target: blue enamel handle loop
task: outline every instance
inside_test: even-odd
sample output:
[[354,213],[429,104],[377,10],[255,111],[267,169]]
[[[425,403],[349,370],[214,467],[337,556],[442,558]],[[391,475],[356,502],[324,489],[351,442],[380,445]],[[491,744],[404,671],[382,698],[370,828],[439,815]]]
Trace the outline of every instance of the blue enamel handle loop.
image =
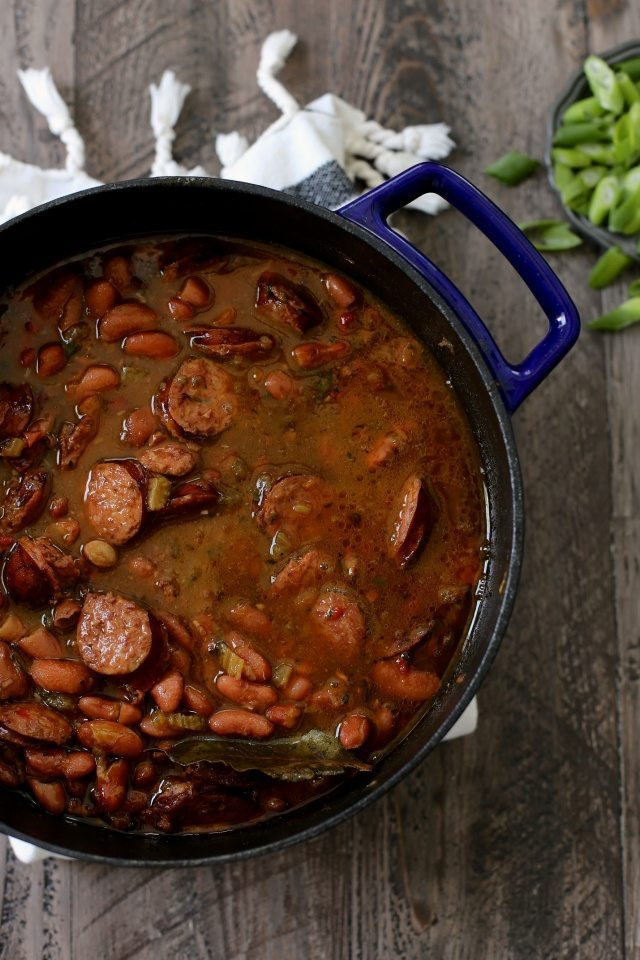
[[[367,229],[387,243],[413,266],[445,300],[461,320],[481,351],[503,395],[507,408],[511,413],[538,386],[575,343],[580,329],[579,314],[566,290],[544,259],[512,221],[491,201],[474,186],[455,172],[437,163],[425,162],[409,169],[336,211],[349,220]],[[489,331],[469,302],[440,269],[386,223],[389,215],[426,192],[433,192],[445,199],[476,226],[508,260],[529,288],[546,315],[550,326],[544,337],[519,364],[510,364],[503,355]]]

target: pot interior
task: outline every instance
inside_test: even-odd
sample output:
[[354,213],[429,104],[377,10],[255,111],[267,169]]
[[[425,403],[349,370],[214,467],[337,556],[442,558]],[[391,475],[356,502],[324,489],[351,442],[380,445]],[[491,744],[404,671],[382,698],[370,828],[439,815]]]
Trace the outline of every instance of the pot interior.
[[522,500],[518,464],[510,424],[496,387],[477,350],[451,310],[407,264],[386,245],[336,215],[269,190],[211,179],[174,178],[133,182],[98,189],[41,207],[1,227],[0,284],[5,287],[20,283],[31,274],[109,243],[174,234],[208,234],[276,244],[298,251],[341,271],[376,294],[415,330],[441,364],[466,411],[480,450],[486,493],[490,549],[482,595],[458,657],[437,698],[378,764],[372,775],[344,780],[334,789],[280,817],[220,833],[161,835],[117,832],[91,823],[51,816],[30,802],[20,802],[15,792],[0,789],[0,822],[5,831],[68,855],[137,865],[186,864],[245,856],[313,835],[373,800],[431,751],[469,702],[487,670],[504,631],[514,597],[522,543]]

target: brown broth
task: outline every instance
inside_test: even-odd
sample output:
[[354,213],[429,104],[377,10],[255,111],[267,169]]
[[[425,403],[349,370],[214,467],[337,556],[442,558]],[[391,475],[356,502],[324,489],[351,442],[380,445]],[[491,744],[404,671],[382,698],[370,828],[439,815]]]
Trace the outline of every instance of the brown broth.
[[[52,497],[68,500],[68,514],[57,521],[47,508],[23,529],[7,529],[7,492],[20,474],[20,461],[3,458],[0,469],[6,500],[0,525],[8,557],[15,537],[50,538],[80,561],[78,580],[34,607],[5,595],[5,612],[18,616],[28,634],[44,623],[62,641],[65,659],[82,660],[75,631],[52,628],[52,601],[108,591],[130,598],[147,611],[167,611],[180,618],[191,638],[188,652],[171,632],[154,680],[176,670],[209,692],[212,713],[239,705],[220,695],[220,640],[236,629],[282,678],[283,670],[308,680],[309,693],[299,701],[286,694],[293,688],[268,684],[279,704],[300,709],[292,731],[275,725],[271,737],[297,737],[315,728],[336,736],[348,714],[366,717],[365,741],[354,749],[361,761],[393,739],[435,693],[464,637],[482,567],[485,538],[484,495],[478,450],[460,403],[433,356],[388,308],[367,292],[351,287],[357,302],[342,307],[327,293],[327,268],[285,250],[204,240],[195,242],[155,241],[95,254],[21,288],[6,298],[1,322],[2,382],[31,385],[35,419],[51,413],[51,447],[43,449],[36,468],[49,472]],[[64,783],[67,813],[96,816],[115,827],[162,830],[225,827],[286,809],[335,784],[331,776],[293,783],[205,764],[180,769],[156,750],[151,782],[136,787],[136,758],[130,757],[123,781],[140,795],[109,808],[90,775],[69,785],[69,780],[27,769],[29,777]],[[123,423],[132,411],[152,404],[156,415],[151,443],[170,439],[192,454],[196,465],[183,479],[204,478],[220,495],[219,504],[203,513],[160,521],[149,512],[138,534],[115,547],[117,564],[100,570],[81,557],[83,544],[99,538],[85,501],[89,473],[99,461],[137,459],[147,448],[123,440]],[[265,358],[205,358],[231,377],[231,425],[213,437],[176,437],[162,420],[158,389],[189,357],[202,356],[182,330],[220,327],[249,328],[276,341]],[[179,351],[169,359],[126,356],[120,342],[104,343],[80,293],[105,272],[121,285],[117,299],[144,303],[157,314],[151,326],[174,337]],[[100,425],[74,469],[60,470],[56,438],[63,423],[79,423],[72,384],[94,363],[111,365],[120,375],[119,387],[100,393]],[[3,782],[22,782],[23,748],[50,749],[33,728],[22,739],[2,720],[4,706],[41,699],[60,708],[75,729],[85,718],[75,695],[52,696],[31,683],[24,693],[0,703],[0,755],[6,768]],[[270,271],[309,291],[319,306],[321,321],[303,333],[283,323],[281,313],[255,307],[260,276]],[[404,564],[390,547],[401,491],[412,477],[420,504],[407,538],[419,537],[415,554]],[[91,693],[135,702],[145,715],[158,709],[153,695],[126,676],[93,672]],[[167,307],[191,275],[205,280],[215,299],[182,324]],[[66,366],[52,377],[38,377],[28,352],[61,340],[58,326],[72,326]],[[346,343],[345,354],[316,369],[302,369],[290,352],[300,343]],[[273,582],[284,566],[318,550],[312,580],[274,594]],[[320,493],[295,481],[275,521],[269,522],[269,493],[284,477],[318,477]],[[272,626],[257,628],[230,613],[239,602],[255,607]],[[275,371],[286,373],[293,396],[271,396],[264,379]],[[118,749],[90,743],[103,775]],[[27,674],[32,660],[10,636],[11,658]],[[70,518],[77,521],[77,539],[69,545],[60,538]],[[196,785],[199,799],[177,793],[176,784]],[[182,699],[176,711],[206,726]],[[170,743],[142,735],[146,751]],[[72,734],[59,749],[85,750]],[[80,306],[64,300],[65,282]],[[133,278],[121,277],[122,263],[131,265]],[[189,730],[175,730],[173,739],[191,735]],[[45,789],[44,807],[55,809]]]

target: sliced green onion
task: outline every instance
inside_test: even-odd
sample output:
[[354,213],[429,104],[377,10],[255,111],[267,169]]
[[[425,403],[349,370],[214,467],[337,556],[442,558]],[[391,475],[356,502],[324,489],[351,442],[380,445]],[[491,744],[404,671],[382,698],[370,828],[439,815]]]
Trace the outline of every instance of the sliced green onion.
[[591,329],[609,331],[617,331],[634,324],[640,321],[640,297],[633,297],[622,304],[613,310],[601,316],[586,325]]
[[539,161],[521,153],[511,152],[505,154],[489,166],[485,168],[484,172],[501,182],[509,186],[515,186],[535,172],[539,166]]
[[552,149],[552,157],[554,161],[562,163],[573,169],[587,167],[591,165],[591,158],[585,155],[580,149],[556,147]]
[[615,64],[615,71],[621,71],[629,76],[634,81],[640,80],[640,57],[634,57]]
[[565,110],[562,116],[562,124],[568,124],[577,123],[602,117],[605,111],[595,96],[591,96],[574,102]]
[[564,147],[571,147],[585,142],[602,140],[606,140],[608,135],[606,130],[600,123],[593,122],[586,122],[567,124],[565,123],[557,129],[554,135],[553,142],[555,146]]
[[625,235],[631,235],[640,231],[640,187],[638,187],[611,211],[609,218],[609,228],[611,231]]
[[543,252],[551,252],[570,249],[581,244],[582,240],[574,233],[566,222],[548,219],[527,222],[519,224],[519,228],[524,232],[536,248]]
[[605,111],[610,111],[615,114],[619,114],[624,109],[624,98],[615,74],[609,65],[600,57],[592,55],[586,58],[583,69],[591,90],[593,94]]
[[595,188],[590,201],[588,212],[588,218],[595,225],[600,225],[605,219],[611,210],[617,203],[620,196],[621,190],[617,177],[609,175],[602,178]]
[[585,154],[593,162],[609,166],[613,166],[615,162],[614,148],[611,144],[607,144],[599,142],[586,142],[580,144],[578,148],[579,152]]
[[626,103],[629,106],[636,102],[640,102],[640,93],[630,76],[626,73],[622,72],[618,72],[616,75],[617,81]]
[[270,546],[269,555],[273,560],[277,560],[281,559],[291,551],[292,545],[289,539],[283,531],[279,530],[275,533]]
[[613,283],[623,270],[632,262],[632,258],[626,254],[617,246],[613,246],[606,250],[598,260],[591,271],[588,278],[589,286],[593,289],[601,289]]
[[639,278],[629,284],[628,291],[629,298],[640,297],[640,278]]
[[571,169],[564,164],[556,162],[553,167],[553,177],[555,186],[560,191],[564,189],[573,178],[573,173]]

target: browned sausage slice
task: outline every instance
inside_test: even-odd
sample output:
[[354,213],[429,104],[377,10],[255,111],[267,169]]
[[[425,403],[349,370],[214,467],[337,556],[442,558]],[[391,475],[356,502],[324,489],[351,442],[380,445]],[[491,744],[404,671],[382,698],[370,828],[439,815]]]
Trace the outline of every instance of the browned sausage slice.
[[152,635],[149,614],[135,603],[122,595],[109,592],[104,594],[90,593],[86,596],[77,628],[77,638],[78,650],[83,660],[92,670],[105,675],[116,675],[129,674],[140,666],[151,651]]
[[230,328],[216,327],[198,331],[192,330],[186,331],[186,335],[190,337],[191,346],[203,353],[221,360],[237,357],[248,359],[259,359],[269,355],[275,345],[274,337],[246,328],[236,327]]
[[114,545],[122,545],[136,535],[140,528],[144,517],[145,504],[141,484],[143,477],[142,470],[137,477],[127,461],[110,461],[95,465],[90,472],[85,494],[85,510],[88,520],[99,535],[108,542]]
[[256,516],[260,524],[271,537],[278,531],[282,531],[295,547],[318,538],[322,535],[331,519],[329,509],[333,502],[333,496],[322,479],[312,475],[293,475],[279,479],[264,496]]
[[269,595],[274,596],[284,595],[296,592],[303,588],[308,587],[320,582],[333,572],[334,566],[332,558],[324,550],[312,549],[303,554],[292,557],[274,578],[269,589]]
[[5,382],[0,384],[0,438],[14,437],[24,432],[30,422],[33,410],[33,394],[30,386],[26,384],[14,385]]
[[21,537],[7,558],[3,573],[5,583],[8,591],[13,598],[36,606],[45,602],[49,599],[60,595],[63,590],[78,579],[78,564],[74,558],[65,553],[46,537],[37,538]]
[[332,653],[338,662],[349,662],[356,658],[361,650],[365,639],[366,627],[364,616],[360,606],[353,594],[337,587],[327,587],[321,593],[311,612],[311,617],[314,624],[314,632],[318,638]]
[[16,702],[0,707],[0,724],[12,732],[24,737],[60,744],[66,742],[71,736],[73,731],[69,722],[59,713],[39,703],[33,702]]
[[75,468],[80,458],[92,440],[97,435],[100,423],[100,400],[96,395],[86,399],[83,404],[84,412],[78,423],[64,422],[61,428],[58,439],[59,451],[59,465],[62,470],[70,470]]
[[25,473],[19,481],[8,487],[2,506],[3,514],[0,523],[0,529],[15,532],[32,523],[37,519],[46,505],[50,489],[50,480],[48,472],[42,469],[37,469]]
[[150,471],[172,477],[181,477],[192,471],[196,464],[196,457],[188,447],[181,443],[169,441],[142,451],[139,456],[140,462]]
[[233,377],[213,361],[197,358],[190,358],[183,363],[172,379],[168,388],[166,407],[170,417],[186,435],[204,437],[216,435],[229,427],[235,412],[237,404]]
[[265,315],[277,323],[291,327],[299,332],[303,332],[322,321],[322,311],[312,294],[305,288],[292,282],[281,275],[270,271],[266,271],[259,277],[256,299],[256,307]]
[[408,565],[416,556],[435,523],[436,511],[435,505],[422,480],[416,476],[410,476],[404,484],[400,493],[400,506],[394,516],[393,527],[388,546],[389,555],[402,567]]

